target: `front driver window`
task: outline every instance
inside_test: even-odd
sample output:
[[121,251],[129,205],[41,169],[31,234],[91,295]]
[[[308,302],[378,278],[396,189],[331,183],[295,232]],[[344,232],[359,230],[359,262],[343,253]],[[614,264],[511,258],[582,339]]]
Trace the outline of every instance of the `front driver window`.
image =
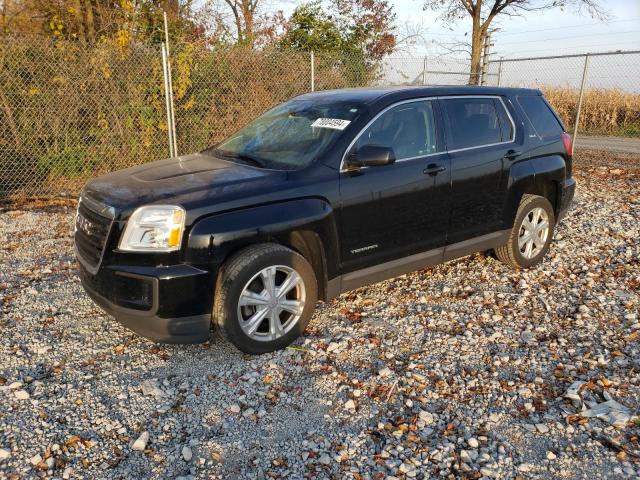
[[372,123],[361,135],[355,143],[356,150],[366,145],[380,145],[393,148],[397,160],[400,160],[422,156],[436,152],[436,138],[434,114],[431,101],[416,101],[398,105],[385,112]]

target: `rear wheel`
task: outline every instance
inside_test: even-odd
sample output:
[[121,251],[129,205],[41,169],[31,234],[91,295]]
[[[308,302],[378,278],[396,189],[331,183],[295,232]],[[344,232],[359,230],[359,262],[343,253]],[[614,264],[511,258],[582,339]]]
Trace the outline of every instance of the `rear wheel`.
[[549,201],[543,197],[529,194],[525,194],[520,203],[508,242],[504,245],[495,249],[496,256],[504,263],[515,268],[528,268],[540,263],[549,249],[555,226],[555,218],[553,209]]
[[285,247],[275,244],[262,244],[247,248],[230,258],[221,269],[218,279],[214,304],[213,319],[225,337],[238,348],[247,353],[258,354],[285,348],[303,333],[313,313],[317,299],[317,283],[312,267],[301,255]]

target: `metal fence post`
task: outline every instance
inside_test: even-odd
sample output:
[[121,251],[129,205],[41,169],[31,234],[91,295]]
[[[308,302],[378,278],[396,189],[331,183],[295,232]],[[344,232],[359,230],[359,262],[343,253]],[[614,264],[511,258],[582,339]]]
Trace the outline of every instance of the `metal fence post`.
[[504,57],[500,57],[498,68],[497,81],[497,86],[500,86],[501,84],[502,71],[503,65],[503,61]]
[[589,59],[589,54],[585,54],[585,58],[583,72],[580,89],[578,105],[576,115],[573,134],[572,143],[572,150],[574,149],[576,140],[578,133],[578,129],[582,107],[584,93],[584,89],[588,71]]
[[178,153],[177,138],[176,134],[175,117],[174,103],[172,83],[172,78],[170,58],[169,40],[168,31],[168,24],[166,11],[163,12],[164,26],[166,57],[166,74],[168,81],[168,95],[170,107],[170,122],[169,127],[172,131],[173,143],[173,149],[171,153],[171,157],[177,157]]
[[166,115],[167,119],[168,142],[169,150],[169,157],[173,156],[174,148],[174,141],[173,132],[171,124],[171,107],[169,93],[169,86],[167,70],[167,57],[166,46],[164,43],[161,45],[162,57],[163,75],[165,94]]
[[427,57],[425,56],[423,60],[423,68],[422,83],[423,85],[427,85]]
[[315,91],[315,59],[314,52],[312,49],[310,53],[311,73],[311,92]]

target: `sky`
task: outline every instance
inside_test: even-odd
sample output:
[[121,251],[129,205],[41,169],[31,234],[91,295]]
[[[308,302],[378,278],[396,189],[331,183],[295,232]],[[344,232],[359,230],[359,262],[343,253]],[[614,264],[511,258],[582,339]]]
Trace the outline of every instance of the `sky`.
[[[610,14],[610,22],[604,23],[592,18],[586,13],[581,14],[570,8],[564,10],[557,8],[548,11],[528,13],[521,17],[507,17],[503,21],[494,20],[491,26],[499,28],[492,38],[494,56],[510,58],[577,53],[640,49],[640,0],[600,0]],[[451,26],[443,26],[436,13],[422,10],[423,1],[415,0],[406,0],[396,1],[390,0],[397,15],[397,23],[401,32],[406,24],[419,27],[426,41],[409,47],[406,52],[417,56],[442,52],[443,48],[438,44],[447,43],[462,42],[469,38],[463,35],[470,30],[470,20],[462,20]],[[277,8],[282,8],[286,15],[290,14],[299,2],[287,0],[278,3]]]

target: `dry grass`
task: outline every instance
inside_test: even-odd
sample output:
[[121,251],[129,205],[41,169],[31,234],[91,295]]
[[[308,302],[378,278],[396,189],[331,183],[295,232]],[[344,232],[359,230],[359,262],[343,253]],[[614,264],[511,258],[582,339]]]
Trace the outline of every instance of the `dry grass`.
[[[579,129],[581,132],[596,134],[600,133],[640,137],[640,94],[626,92],[616,89],[590,89],[585,91]],[[554,87],[543,87],[542,89],[547,99],[560,115],[567,127],[572,129],[577,109],[579,94],[578,89]]]

